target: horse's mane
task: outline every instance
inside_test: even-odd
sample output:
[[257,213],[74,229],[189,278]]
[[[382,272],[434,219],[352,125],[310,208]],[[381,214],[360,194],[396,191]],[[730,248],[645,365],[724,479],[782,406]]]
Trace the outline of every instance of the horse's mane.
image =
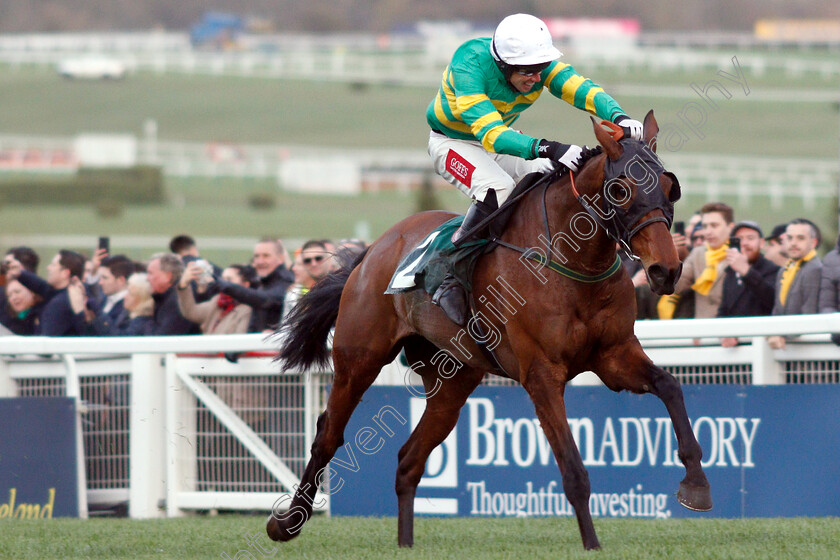
[[583,167],[589,160],[603,153],[603,148],[599,145],[593,147],[585,146],[582,151],[579,157],[579,169]]

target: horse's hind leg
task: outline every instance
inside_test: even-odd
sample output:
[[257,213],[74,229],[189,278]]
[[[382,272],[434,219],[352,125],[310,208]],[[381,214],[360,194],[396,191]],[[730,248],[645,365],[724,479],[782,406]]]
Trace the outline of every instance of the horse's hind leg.
[[[384,365],[394,358],[394,352],[389,343],[383,342],[374,347],[366,347],[351,340],[346,343],[337,331],[333,352],[335,374],[326,409],[318,418],[316,436],[311,449],[311,457],[305,469],[288,510],[284,512],[273,512],[267,523],[266,530],[272,540],[288,541],[296,537],[303,525],[310,517],[318,487],[325,475],[327,466],[338,448],[344,444],[343,433],[352,413],[360,401],[363,394],[371,385]],[[376,340],[387,340],[387,337],[365,336],[365,344],[376,344]]]
[[469,396],[480,382],[484,375],[482,371],[462,366],[452,378],[441,378],[437,370],[431,363],[430,359],[436,349],[423,339],[424,352],[413,344],[414,351],[406,346],[406,354],[415,371],[423,377],[426,394],[426,408],[419,422],[398,454],[398,465],[395,488],[398,499],[398,544],[402,547],[413,547],[414,501],[417,487],[425,469],[425,464],[430,454],[449,434],[457,423],[460,411]]
[[701,465],[702,450],[691,428],[684,402],[683,392],[677,379],[663,369],[654,365],[644,353],[638,341],[612,349],[604,354],[595,371],[608,387],[615,391],[628,390],[637,393],[649,392],[657,396],[663,401],[671,419],[678,442],[678,455],[686,469],[686,477],[681,481],[677,497],[679,502],[686,508],[697,511],[708,511],[712,509],[710,486]]

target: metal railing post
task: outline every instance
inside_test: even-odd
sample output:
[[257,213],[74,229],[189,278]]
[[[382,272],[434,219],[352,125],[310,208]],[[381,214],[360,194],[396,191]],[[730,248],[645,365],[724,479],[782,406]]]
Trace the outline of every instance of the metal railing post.
[[752,370],[752,379],[753,385],[776,385],[784,383],[784,378],[780,362],[776,359],[774,350],[770,347],[767,337],[754,337],[752,340],[753,353]]
[[130,469],[129,494],[129,515],[133,518],[147,518],[162,517],[164,513],[160,506],[165,497],[166,456],[165,401],[165,374],[159,354],[132,354],[131,361],[130,447],[129,454]]

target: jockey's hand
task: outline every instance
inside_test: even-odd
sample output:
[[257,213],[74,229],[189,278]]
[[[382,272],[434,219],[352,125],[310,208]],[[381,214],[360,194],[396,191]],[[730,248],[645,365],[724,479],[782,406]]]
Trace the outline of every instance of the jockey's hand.
[[548,158],[565,166],[575,173],[578,169],[580,164],[580,157],[582,150],[581,146],[565,144],[559,142],[546,140],[541,140],[538,145],[537,157],[542,158]]
[[643,140],[643,127],[642,123],[636,120],[632,119],[626,115],[621,115],[616,118],[614,122],[621,127],[628,130],[631,138],[639,141]]

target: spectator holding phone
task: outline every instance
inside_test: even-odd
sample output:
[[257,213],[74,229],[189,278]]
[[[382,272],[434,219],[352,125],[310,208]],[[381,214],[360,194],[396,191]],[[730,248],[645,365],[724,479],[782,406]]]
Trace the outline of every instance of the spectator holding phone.
[[178,256],[181,260],[185,267],[193,262],[198,262],[205,270],[209,270],[212,277],[208,282],[205,275],[198,278],[204,280],[204,282],[193,281],[192,285],[194,298],[198,302],[206,302],[218,293],[218,287],[212,282],[222,276],[222,269],[216,265],[202,258],[199,251],[197,243],[193,237],[185,234],[180,234],[171,239],[169,245],[170,251]]
[[728,265],[725,259],[729,248],[729,239],[733,224],[733,209],[725,203],[713,202],[703,206],[700,211],[704,242],[701,246],[694,248],[684,262],[682,274],[676,285],[675,294],[695,293],[695,318],[710,318],[716,316],[722,299],[725,270]]
[[[190,284],[200,278],[207,273],[201,265],[193,260],[186,268],[179,281],[177,292],[179,307],[182,315],[189,320],[199,325],[203,334],[222,334],[247,333],[252,312],[252,308],[237,301],[229,295],[220,292],[208,301],[196,303]],[[221,277],[223,281],[248,288],[255,273],[250,266],[242,265],[231,265],[223,270]]]
[[[775,281],[779,267],[764,257],[761,251],[764,245],[763,233],[759,225],[752,221],[741,221],[733,227],[728,250],[724,260],[727,266],[723,284],[722,300],[718,310],[717,317],[760,316],[772,314],[775,295]],[[735,346],[738,341],[734,338],[722,338],[722,346],[727,347]]]

